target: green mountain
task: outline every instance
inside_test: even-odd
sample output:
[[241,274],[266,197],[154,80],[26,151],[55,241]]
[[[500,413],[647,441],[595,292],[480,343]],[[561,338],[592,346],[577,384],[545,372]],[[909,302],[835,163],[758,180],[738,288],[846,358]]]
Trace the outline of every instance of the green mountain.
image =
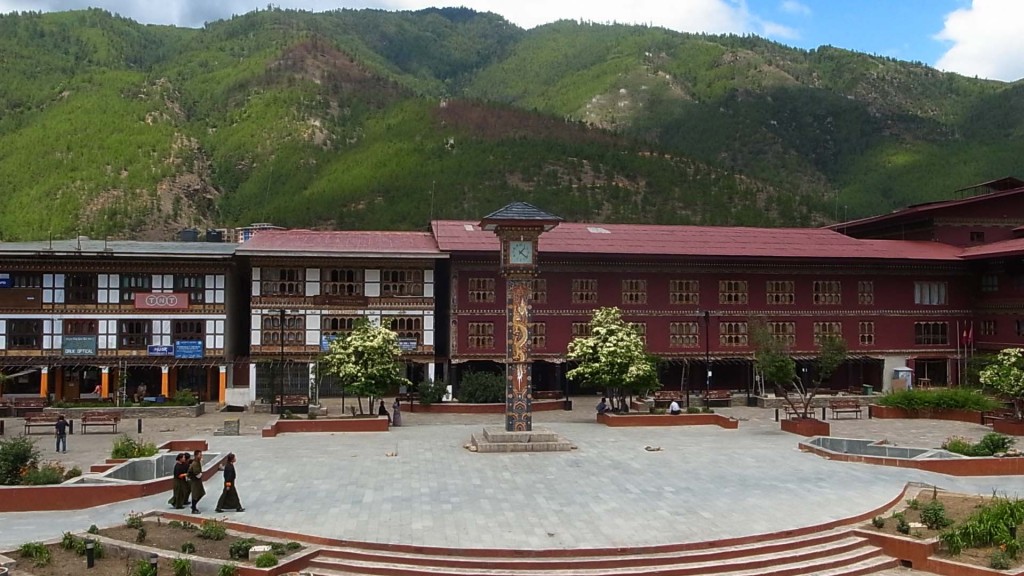
[[447,8],[405,12],[339,10],[320,14],[277,9],[255,12],[195,29],[142,25],[100,10],[0,15],[0,239],[9,240],[83,235],[165,239],[184,226],[233,226],[261,220],[288,226],[377,229],[422,229],[430,218],[476,218],[512,200],[529,201],[570,219],[628,222],[806,226],[881,212],[911,203],[949,197],[959,187],[1023,171],[1024,85],[970,79],[923,66],[826,47],[806,52],[754,37],[683,34],[651,27],[560,22],[525,31],[494,14]]

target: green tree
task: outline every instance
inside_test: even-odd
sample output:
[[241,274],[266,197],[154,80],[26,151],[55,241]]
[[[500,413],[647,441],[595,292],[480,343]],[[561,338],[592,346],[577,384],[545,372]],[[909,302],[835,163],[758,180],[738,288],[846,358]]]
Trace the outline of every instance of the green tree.
[[643,394],[661,387],[657,377],[657,359],[647,353],[644,341],[635,329],[622,319],[621,312],[617,307],[596,309],[590,322],[590,336],[574,338],[568,345],[567,359],[578,362],[578,366],[567,372],[567,377],[579,383],[581,387],[601,389],[620,398],[627,394]]
[[327,373],[336,375],[349,392],[356,396],[360,412],[363,413],[362,396],[369,397],[371,404],[374,398],[381,396],[395,386],[410,384],[407,380],[401,376],[400,350],[396,333],[386,327],[373,324],[366,318],[361,318],[354,324],[353,329],[346,337],[333,340],[323,359]]
[[[764,320],[756,317],[750,321],[750,332],[754,347],[754,361],[763,378],[765,384],[777,391],[788,391],[789,387],[797,380],[795,362],[789,353],[788,348],[782,340],[776,338],[770,333]],[[782,393],[783,396],[789,399],[787,393]]]
[[825,383],[829,382],[832,376],[839,367],[846,361],[848,348],[845,339],[838,335],[830,334],[828,335],[822,335],[819,345],[819,353],[815,360],[816,372],[816,389]]
[[1010,397],[1013,401],[1016,419],[1022,419],[1024,415],[1024,350],[1017,348],[1008,348],[1003,350],[995,357],[994,361],[981,371],[979,377],[982,384]]

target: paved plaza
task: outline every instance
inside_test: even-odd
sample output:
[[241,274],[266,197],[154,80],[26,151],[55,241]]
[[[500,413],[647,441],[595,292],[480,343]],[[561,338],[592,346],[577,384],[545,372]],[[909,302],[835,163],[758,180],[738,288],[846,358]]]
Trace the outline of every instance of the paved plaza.
[[[594,422],[595,397],[576,398],[574,411],[535,412],[535,426],[549,428],[571,440],[579,449],[567,453],[475,454],[462,447],[484,425],[501,425],[501,415],[443,415],[402,412],[404,426],[385,433],[286,434],[264,440],[258,430],[274,417],[263,414],[208,414],[196,419],[145,419],[143,439],[157,441],[203,437],[214,452],[236,452],[239,490],[246,512],[224,515],[244,523],[341,539],[464,548],[571,548],[633,546],[712,540],[778,531],[844,518],[881,506],[898,495],[907,482],[920,482],[963,493],[1024,495],[1024,477],[959,478],[914,470],[829,461],[797,450],[799,437],[780,431],[772,410],[742,407],[716,410],[741,419],[739,430],[725,430],[716,426],[609,428]],[[64,531],[120,522],[128,511],[166,510],[167,493],[155,496],[78,511],[0,514],[0,549],[59,536]],[[978,439],[990,430],[979,425],[939,420],[832,420],[832,436],[881,439],[905,446],[938,446],[946,437],[956,434]],[[51,436],[37,435],[42,453],[86,468],[108,456],[113,435],[71,435],[68,454],[54,455]],[[226,417],[242,417],[242,437],[213,436]],[[204,517],[212,517],[221,478],[207,482],[209,495],[200,504]],[[20,419],[7,418],[7,435],[20,433]],[[121,426],[135,435],[134,419]]]

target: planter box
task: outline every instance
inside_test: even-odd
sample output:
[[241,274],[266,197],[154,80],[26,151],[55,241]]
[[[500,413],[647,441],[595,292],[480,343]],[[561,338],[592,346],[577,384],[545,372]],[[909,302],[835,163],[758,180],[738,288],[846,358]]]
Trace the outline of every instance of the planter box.
[[738,429],[738,420],[714,413],[706,413],[671,415],[665,414],[619,414],[606,413],[597,415],[597,422],[613,427],[673,426],[715,425],[728,429]]
[[101,413],[106,412],[119,414],[122,420],[141,418],[164,418],[197,417],[205,413],[205,406],[202,402],[192,406],[159,406],[137,407],[113,407],[67,408],[48,407],[43,409],[43,413],[55,413],[64,414],[67,419],[71,420],[80,419],[84,413],[91,412]]
[[1002,434],[1016,436],[1024,436],[1024,421],[1019,420],[993,419],[993,431]]
[[900,418],[909,419],[932,419],[958,421],[979,424],[983,424],[982,412],[971,410],[947,409],[937,409],[907,410],[903,408],[874,405],[869,405],[869,417],[884,419]]
[[262,438],[275,437],[279,434],[284,433],[338,432],[387,432],[389,428],[388,419],[376,416],[363,418],[318,418],[313,420],[301,419],[278,420],[268,425],[262,429]]
[[781,421],[781,428],[783,431],[807,437],[816,436],[830,436],[830,423],[812,418],[797,418],[795,419],[785,419]]

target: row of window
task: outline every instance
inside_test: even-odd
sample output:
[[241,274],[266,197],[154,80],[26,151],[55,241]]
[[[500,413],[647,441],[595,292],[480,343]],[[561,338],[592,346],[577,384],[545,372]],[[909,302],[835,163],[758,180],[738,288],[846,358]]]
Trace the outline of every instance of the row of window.
[[[701,325],[697,322],[669,322],[669,348],[697,348],[700,344]],[[914,324],[916,345],[949,345],[949,330],[947,322],[918,322]],[[748,347],[750,343],[748,322],[744,321],[719,322],[719,345],[723,347]],[[469,349],[493,349],[495,324],[491,322],[469,322],[467,328]],[[796,322],[768,322],[767,327],[772,337],[788,345],[796,344]],[[842,337],[842,322],[813,322],[814,343],[818,345],[827,336]],[[859,343],[863,346],[875,345],[875,322],[858,322]],[[531,336],[533,349],[542,349],[546,347],[546,322],[531,323]],[[586,322],[572,322],[572,338],[590,336],[590,324]],[[638,322],[629,324],[646,341],[646,323]]]
[[[74,305],[89,305],[97,303],[100,289],[99,273],[64,273],[64,303]],[[171,286],[163,286],[179,293],[188,293],[190,304],[204,304],[206,300],[206,274],[174,274]],[[136,293],[148,293],[153,291],[153,274],[118,274],[119,279],[116,288],[120,289],[120,302],[125,303],[132,303]],[[43,288],[43,274],[18,272],[11,274],[10,280],[12,288]],[[111,286],[105,289],[115,288]]]
[[[260,275],[260,294],[264,296],[305,296],[306,268],[271,268],[261,268]],[[380,291],[381,297],[424,296],[424,271],[420,269],[381,269]],[[364,292],[364,269],[323,269],[321,273],[321,294],[340,296],[362,296]]]
[[[293,345],[301,345],[305,343],[306,320],[304,315],[282,315],[264,315],[261,320],[262,333],[261,342],[266,345],[283,343]],[[385,316],[382,320],[389,329],[397,333],[399,339],[416,341],[420,346],[423,342],[423,316]],[[363,316],[353,315],[331,315],[321,317],[321,324],[320,328],[322,336],[343,336],[352,331],[356,323]]]
[[[700,280],[669,280],[669,303],[675,305],[699,305]],[[718,284],[718,303],[726,305],[745,305],[749,303],[749,282],[744,280],[720,280]],[[947,282],[914,282],[914,303],[921,305],[947,305]],[[796,282],[792,280],[768,280],[766,284],[766,305],[796,305]],[[842,282],[837,280],[812,281],[812,304],[833,306],[842,304]],[[494,278],[475,277],[468,280],[468,299],[470,303],[495,303],[496,283]],[[642,305],[647,303],[648,281],[644,279],[622,279],[621,284],[621,304],[626,305]],[[598,281],[594,279],[574,279],[571,283],[571,301],[575,304],[596,304],[598,300]],[[874,305],[874,281],[857,281],[858,305]],[[531,299],[536,303],[547,303],[547,279],[534,279]]]
[[[44,323],[43,319],[13,319],[7,321],[7,348],[11,350],[39,350],[43,349]],[[117,347],[124,350],[145,349],[152,343],[153,329],[153,320],[122,319],[117,321]],[[205,334],[205,320],[173,320],[171,324],[171,336],[173,340],[202,340]],[[99,336],[99,320],[64,320],[63,325],[63,334],[69,336]]]

